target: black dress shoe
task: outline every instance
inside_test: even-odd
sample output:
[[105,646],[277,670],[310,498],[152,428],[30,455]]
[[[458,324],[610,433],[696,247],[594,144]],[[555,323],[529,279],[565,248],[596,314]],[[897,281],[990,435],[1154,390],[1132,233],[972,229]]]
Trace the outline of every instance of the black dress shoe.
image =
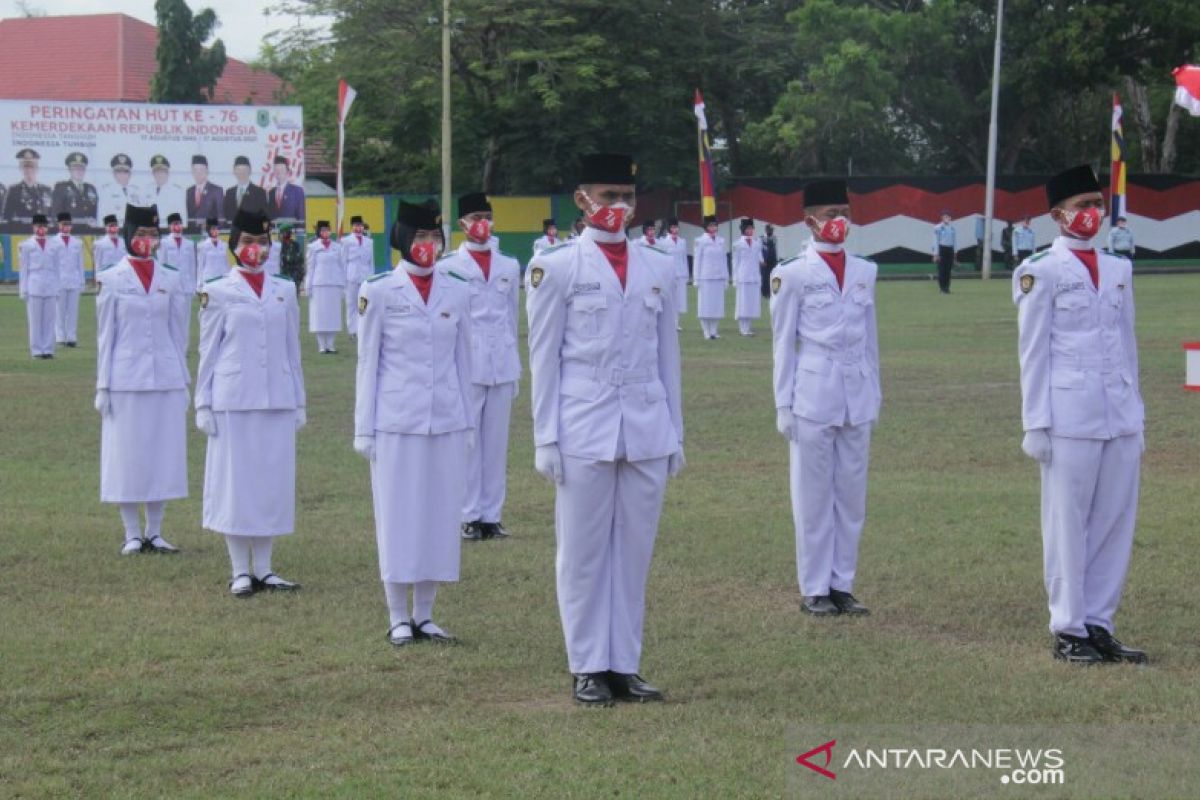
[[70,342],[66,342],[66,347],[70,348],[74,348],[77,347],[77,342],[73,341],[68,341]]
[[1115,638],[1111,633],[1102,627],[1093,625],[1086,625],[1091,646],[1101,655],[1106,662],[1122,662],[1138,664],[1148,664],[1148,657],[1144,651],[1128,647]]
[[255,575],[252,579],[255,591],[279,591],[283,592],[296,591],[301,589],[301,585],[297,583],[283,579],[274,572],[270,572],[260,578]]
[[829,598],[837,608],[839,613],[849,615],[870,615],[870,610],[859,602],[851,593],[831,589]]
[[152,553],[170,555],[178,554],[181,551],[177,547],[169,543],[159,535],[155,535],[146,539],[144,544],[143,551]]
[[450,634],[439,631],[426,631],[425,628],[432,623],[431,618],[419,623],[412,623],[412,627],[414,639],[418,641],[427,641],[439,644],[452,644],[457,642],[456,638]]
[[811,615],[818,616],[832,616],[841,613],[837,605],[833,602],[829,596],[810,596],[804,598],[801,607],[802,611]]
[[613,694],[606,680],[606,673],[584,673],[574,675],[573,697],[576,702],[588,706],[611,706],[613,702]]
[[[245,599],[251,597],[255,592],[255,585],[253,576],[243,573],[236,576],[229,583],[231,594],[240,599]],[[249,579],[243,584],[239,585],[235,589],[234,586],[243,578]]]
[[663,692],[649,684],[640,676],[636,674],[623,674],[610,671],[606,674],[607,680],[613,699],[629,702],[662,702],[664,698]]
[[1053,650],[1054,658],[1072,664],[1085,666],[1103,663],[1104,659],[1087,638],[1064,634],[1056,634]]
[[386,637],[390,644],[395,647],[401,647],[413,644],[415,639],[411,621],[403,621],[391,627],[387,632]]
[[462,531],[461,535],[464,540],[473,541],[477,541],[486,538],[484,534],[483,523],[478,521],[467,522],[462,524]]
[[509,534],[505,528],[498,522],[486,522],[482,524],[484,539],[501,539],[508,538]]

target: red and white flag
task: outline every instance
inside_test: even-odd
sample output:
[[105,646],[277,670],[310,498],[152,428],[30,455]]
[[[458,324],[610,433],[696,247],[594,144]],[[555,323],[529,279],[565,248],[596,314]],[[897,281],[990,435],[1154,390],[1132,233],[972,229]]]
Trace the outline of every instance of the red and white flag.
[[338,89],[338,148],[337,152],[336,209],[336,228],[339,239],[343,233],[344,206],[343,161],[345,137],[345,123],[357,93],[344,79],[340,79]]
[[1175,97],[1175,103],[1186,109],[1193,116],[1200,116],[1200,66],[1186,65],[1175,69],[1173,73],[1175,77],[1177,87]]

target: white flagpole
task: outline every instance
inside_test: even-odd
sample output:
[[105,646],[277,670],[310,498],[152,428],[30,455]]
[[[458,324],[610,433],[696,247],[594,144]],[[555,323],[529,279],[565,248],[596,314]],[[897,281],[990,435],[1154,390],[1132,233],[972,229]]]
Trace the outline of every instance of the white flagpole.
[[985,205],[985,221],[981,276],[985,280],[990,278],[992,262],[992,245],[998,130],[998,108],[1002,46],[1003,0],[997,0],[996,32],[994,49],[993,78],[989,132]]
[[442,29],[442,105],[441,138],[441,210],[443,221],[444,246],[449,250],[452,210],[452,141],[450,63],[450,42],[451,38],[450,17],[450,0],[443,0]]

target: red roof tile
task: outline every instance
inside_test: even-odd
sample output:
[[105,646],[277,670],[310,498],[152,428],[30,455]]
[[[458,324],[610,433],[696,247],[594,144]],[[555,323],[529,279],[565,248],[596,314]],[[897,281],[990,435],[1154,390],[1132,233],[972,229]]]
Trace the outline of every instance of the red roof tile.
[[[0,74],[20,77],[6,83],[0,94],[5,99],[31,99],[148,102],[150,82],[156,70],[157,27],[124,14],[106,14],[0,19]],[[283,85],[279,78],[269,73],[253,69],[244,62],[229,57],[212,102],[222,104],[274,104]]]

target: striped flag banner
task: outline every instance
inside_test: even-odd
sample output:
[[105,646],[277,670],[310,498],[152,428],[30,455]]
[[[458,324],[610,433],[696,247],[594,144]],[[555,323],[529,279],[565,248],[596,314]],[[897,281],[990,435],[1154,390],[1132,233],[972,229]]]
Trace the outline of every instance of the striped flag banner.
[[1176,104],[1186,109],[1193,116],[1200,116],[1200,66],[1186,65],[1176,68],[1173,72],[1176,82],[1176,89],[1175,100]]
[[338,138],[337,161],[336,196],[336,227],[338,238],[344,233],[343,226],[345,202],[344,197],[343,170],[343,161],[345,138],[345,123],[357,93],[344,79],[339,79],[338,94]]
[[695,90],[694,111],[697,118],[698,146],[702,216],[711,216],[716,214],[712,159],[705,112],[705,105],[700,90]]
[[1111,128],[1111,153],[1112,165],[1110,173],[1110,192],[1111,224],[1115,227],[1119,218],[1127,215],[1126,198],[1126,172],[1125,151],[1123,129],[1123,114],[1118,95],[1114,92]]

